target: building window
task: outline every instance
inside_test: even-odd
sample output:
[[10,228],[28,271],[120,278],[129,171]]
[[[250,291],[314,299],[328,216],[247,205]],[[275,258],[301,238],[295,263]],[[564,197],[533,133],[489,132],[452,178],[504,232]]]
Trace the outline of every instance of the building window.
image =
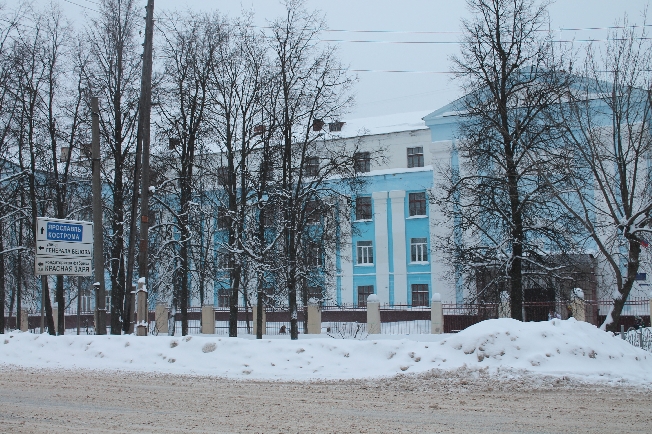
[[357,264],[373,264],[373,250],[372,241],[357,241]]
[[310,177],[314,177],[318,176],[320,164],[319,166],[319,157],[308,157],[306,160],[306,164],[305,168],[306,176]]
[[409,193],[409,216],[417,216],[426,215],[426,196],[424,191],[419,193]]
[[411,238],[411,262],[427,262],[428,260],[427,238]]
[[217,168],[217,177],[218,185],[228,185],[229,181],[229,174],[228,167],[225,166],[221,166]]
[[370,154],[371,153],[367,152],[354,153],[355,167],[356,172],[365,173],[370,171]]
[[428,298],[429,293],[427,284],[411,284],[412,298],[412,306],[429,306],[428,300],[429,296]]
[[260,181],[270,182],[274,180],[274,176],[275,174],[274,169],[274,165],[272,161],[263,161],[260,166],[259,170],[260,174]]
[[311,299],[314,299],[318,301],[322,301],[323,297],[323,291],[322,287],[316,286],[311,286],[307,288],[307,300],[309,303]]
[[230,306],[230,302],[231,290],[230,288],[219,288],[217,294],[217,303],[218,307],[224,308]]
[[220,248],[217,253],[217,264],[219,269],[229,269],[233,268],[232,265],[232,255],[227,248]]
[[272,205],[268,204],[261,209],[261,213],[263,216],[263,221],[264,227],[274,227],[276,222],[276,209]]
[[322,266],[321,255],[321,250],[319,245],[315,243],[310,243],[307,249],[306,256],[306,261],[308,266],[317,267]]
[[364,286],[358,286],[358,290],[357,303],[359,307],[365,307],[367,303],[367,299],[369,295],[374,294],[374,289],[373,285],[368,285]]
[[424,167],[424,162],[423,147],[414,147],[412,148],[407,148],[408,168],[419,167]]
[[356,220],[372,220],[372,198],[369,196],[358,196],[356,199]]
[[346,122],[337,121],[335,122],[333,122],[329,123],[329,132],[341,132],[342,128],[345,123]]
[[306,202],[305,209],[305,220],[307,224],[316,224],[320,223],[321,219],[321,212],[320,205],[319,201],[315,200],[311,200]]
[[82,290],[81,301],[81,312],[93,312],[92,302],[93,298],[90,290]]
[[637,273],[636,276],[635,280],[638,281],[643,281],[647,280],[647,274],[645,273]]
[[223,208],[218,208],[217,214],[217,221],[218,229],[226,229],[230,226],[230,221],[227,210]]

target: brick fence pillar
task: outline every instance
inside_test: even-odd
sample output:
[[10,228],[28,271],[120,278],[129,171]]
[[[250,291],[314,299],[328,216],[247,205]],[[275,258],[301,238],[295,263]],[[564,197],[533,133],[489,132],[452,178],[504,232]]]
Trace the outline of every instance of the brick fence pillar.
[[155,315],[155,329],[157,334],[162,335],[168,335],[168,324],[169,310],[167,306],[164,302],[158,302],[156,306]]
[[500,294],[500,300],[498,308],[498,318],[511,318],[511,312],[510,297],[508,291],[501,291]]
[[433,293],[431,304],[431,334],[442,334],[444,330],[444,323],[443,312],[440,293]]
[[52,310],[52,314],[54,325],[55,335],[58,335],[58,307],[54,307],[53,305]]
[[586,309],[583,291],[579,288],[574,288],[572,292],[572,300],[571,304],[572,308],[573,316],[577,321],[586,321]]
[[380,304],[379,297],[375,294],[368,295],[367,304],[367,330],[368,334],[381,334]]
[[307,309],[308,318],[307,329],[307,334],[321,334],[321,311],[318,302],[309,301]]
[[215,334],[215,317],[213,305],[203,305],[201,312],[201,334]]
[[28,311],[22,308],[21,313],[21,320],[19,325],[20,331],[25,332],[29,331],[28,322]]
[[140,278],[138,282],[137,299],[137,317],[136,336],[147,336],[149,327],[147,299],[148,295],[147,287],[145,282],[145,278]]

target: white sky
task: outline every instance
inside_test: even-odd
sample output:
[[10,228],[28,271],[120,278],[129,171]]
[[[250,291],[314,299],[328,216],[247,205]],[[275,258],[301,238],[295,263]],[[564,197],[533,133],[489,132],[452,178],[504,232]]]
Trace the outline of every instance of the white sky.
[[[460,49],[457,43],[395,43],[400,42],[455,42],[459,39],[460,18],[468,14],[464,0],[306,0],[307,8],[324,11],[329,29],[346,31],[326,32],[322,38],[347,42],[331,42],[339,47],[341,60],[353,70],[372,70],[356,72],[359,81],[356,87],[357,104],[348,118],[365,117],[423,110],[435,110],[459,96],[461,92],[446,72],[450,69],[449,56]],[[649,4],[649,0],[559,0],[550,7],[552,26],[563,40],[604,39],[608,30],[558,30],[569,29],[604,28],[613,24],[627,12],[631,22],[641,22],[641,12]],[[279,15],[282,9],[277,0],[155,0],[155,14],[165,9],[218,10],[231,16],[237,16],[243,8],[254,10],[256,23],[261,25]],[[51,1],[59,4],[78,27],[85,24],[84,12],[92,16],[99,0],[33,0],[36,5],[46,5]],[[393,70],[417,72],[384,72]],[[144,7],[147,0],[138,0]],[[578,48],[586,42],[576,42]],[[359,40],[375,42],[350,42]],[[367,32],[371,30],[384,32]]]

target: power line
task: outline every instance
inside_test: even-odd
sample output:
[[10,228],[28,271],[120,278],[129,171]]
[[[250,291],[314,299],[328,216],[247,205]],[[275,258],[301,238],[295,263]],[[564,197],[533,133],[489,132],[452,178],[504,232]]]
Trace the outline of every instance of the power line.
[[[385,44],[397,44],[420,45],[424,44],[427,45],[438,45],[461,44],[467,44],[463,41],[399,41],[377,40],[357,40],[335,39],[320,39],[319,42],[349,43],[362,43]],[[562,43],[585,42],[596,42],[619,41],[627,40],[625,38],[597,39],[589,38],[591,39],[557,40],[551,40],[550,43]],[[648,40],[652,39],[651,37],[640,37],[631,39],[635,40]]]
[[[70,0],[64,0],[64,1],[82,8],[90,10],[99,13],[99,11],[95,9],[76,3]],[[95,2],[90,2],[93,3]],[[89,0],[85,0],[87,1]],[[97,4],[96,2],[95,4]]]

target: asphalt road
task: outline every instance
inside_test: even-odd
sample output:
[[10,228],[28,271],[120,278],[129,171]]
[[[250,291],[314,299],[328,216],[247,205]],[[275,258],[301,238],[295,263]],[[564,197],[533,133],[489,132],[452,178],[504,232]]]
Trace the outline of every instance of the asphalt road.
[[124,433],[145,432],[168,433],[184,432],[229,433],[249,432],[264,433],[435,433],[439,432],[522,433],[652,433],[652,401],[649,390],[621,385],[586,385],[567,378],[545,378],[509,373],[497,377],[476,371],[436,372],[426,375],[377,380],[300,383],[225,380],[218,378],[109,372],[33,370],[0,365],[0,433],[89,433],[112,432]]

